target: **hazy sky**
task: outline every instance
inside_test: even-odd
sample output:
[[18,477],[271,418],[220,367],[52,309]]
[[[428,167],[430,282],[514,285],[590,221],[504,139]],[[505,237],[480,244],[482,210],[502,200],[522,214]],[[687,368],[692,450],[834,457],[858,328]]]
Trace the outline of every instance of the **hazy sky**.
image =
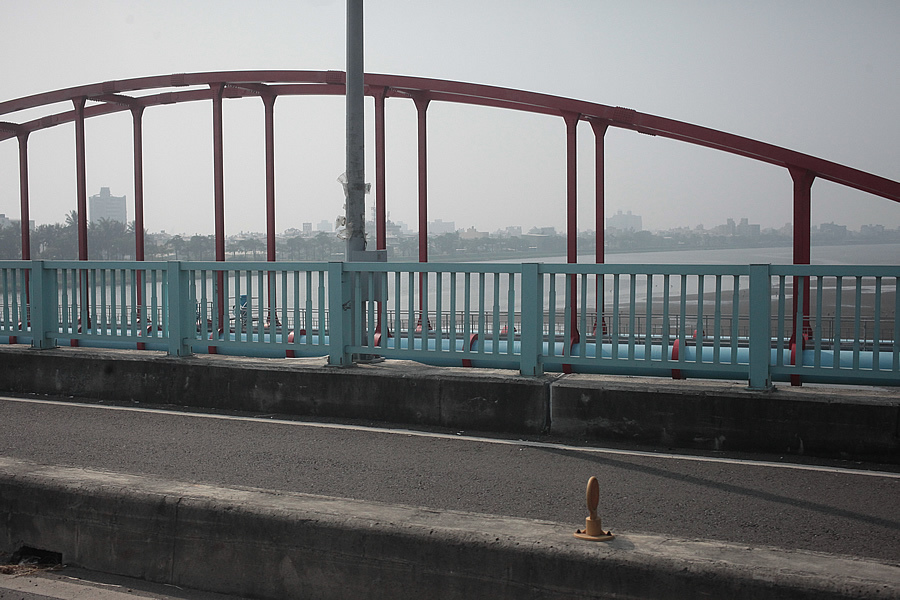
[[[900,3],[895,0],[709,2],[565,0],[458,0],[451,2],[380,0],[365,3],[365,71],[465,81],[534,91],[634,109],[772,143],[900,181]],[[337,0],[244,1],[2,0],[3,34],[0,38],[0,100],[89,83],[171,73],[251,69],[344,70],[345,3]],[[429,109],[429,217],[489,231],[509,225],[553,225],[562,231],[565,221],[565,125],[560,118],[433,102]],[[729,217],[778,228],[791,221],[791,179],[785,169],[657,137],[611,128],[606,137],[607,217],[621,210],[642,215],[645,229],[721,224]],[[213,232],[211,105],[207,102],[149,108],[144,115],[145,224],[148,230],[203,234]],[[342,212],[343,196],[337,177],[344,171],[344,98],[282,97],[276,103],[277,230],[333,219]],[[263,105],[258,98],[225,101],[226,232],[265,231]],[[34,133],[29,140],[31,216],[38,224],[62,221],[76,205],[73,125],[69,124]],[[101,186],[128,197],[128,219],[133,219],[131,115],[123,113],[89,120],[86,126],[88,195],[97,194]],[[391,98],[387,104],[387,204],[392,219],[416,224],[415,109],[411,101]],[[819,180],[813,185],[813,223],[900,225],[900,204]],[[593,136],[587,123],[579,125],[579,228],[593,229]],[[0,143],[0,212],[18,218],[18,160],[15,140]],[[373,182],[372,101],[367,99],[367,179]],[[2,115],[1,120],[25,121],[45,113]]]

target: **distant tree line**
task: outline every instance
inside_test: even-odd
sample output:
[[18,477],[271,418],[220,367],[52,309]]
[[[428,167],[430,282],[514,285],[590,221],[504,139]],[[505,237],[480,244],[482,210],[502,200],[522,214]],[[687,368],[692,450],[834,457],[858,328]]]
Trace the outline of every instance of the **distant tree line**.
[[[565,255],[567,249],[567,236],[558,234],[540,235],[471,237],[456,232],[428,237],[428,260],[466,261]],[[792,236],[770,230],[755,236],[717,235],[708,231],[686,230],[655,233],[647,231],[630,232],[608,229],[605,236],[605,248],[607,253],[661,250],[772,247],[790,245]],[[215,259],[215,239],[214,235],[170,236],[145,232],[145,260],[211,261]],[[135,222],[126,225],[117,221],[101,220],[88,224],[88,258],[92,260],[133,260],[135,255]],[[31,232],[31,258],[49,260],[73,260],[78,258],[77,211],[70,211],[64,224],[40,225]],[[311,236],[278,237],[276,241],[276,261],[326,261],[343,259],[346,244],[333,233],[319,232]],[[900,243],[900,229],[863,233],[845,232],[838,240],[829,229],[812,231],[812,244],[883,243]],[[225,244],[226,260],[267,260],[266,239],[257,237],[229,237]],[[414,234],[388,239],[388,256],[393,260],[417,261],[419,255],[418,236]],[[18,226],[0,228],[0,260],[21,259],[21,232]],[[584,232],[577,237],[578,254],[593,253],[595,246],[595,232]],[[375,243],[369,240],[370,249]]]

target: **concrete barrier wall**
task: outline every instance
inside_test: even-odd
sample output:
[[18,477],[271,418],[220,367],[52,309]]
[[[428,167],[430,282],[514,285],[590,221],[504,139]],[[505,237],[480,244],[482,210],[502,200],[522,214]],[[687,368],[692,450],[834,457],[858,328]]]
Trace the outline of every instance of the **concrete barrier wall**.
[[590,440],[620,440],[655,446],[824,456],[895,463],[900,462],[900,391],[859,388],[789,387],[767,392],[750,390],[741,385],[718,382],[657,380],[571,375],[551,386],[551,431],[556,434]]
[[546,433],[583,440],[626,442],[668,447],[803,454],[900,464],[900,390],[871,388],[782,387],[769,392],[749,390],[741,383],[583,375],[549,375],[539,378],[523,377],[512,371],[432,367],[406,361],[386,361],[379,364],[345,368],[324,366],[324,359],[266,359],[216,356],[168,357],[164,353],[65,348],[43,351],[0,345],[0,392],[49,394],[119,402],[130,401],[271,414],[378,421],[417,426],[435,426],[464,430],[534,435]]
[[392,505],[308,495],[171,482],[148,477],[33,464],[0,457],[0,550],[9,551],[24,545],[60,553],[64,563],[186,587],[256,598],[378,598],[491,599],[670,598],[890,598],[900,594],[900,567],[810,553],[741,547],[723,543],[701,542],[642,535],[621,535],[609,543],[583,542],[572,537],[575,525]]
[[420,425],[502,432],[540,434],[549,427],[549,385],[553,378],[530,378],[512,375],[507,371],[439,368],[403,361],[385,362],[373,367],[326,367],[323,359],[266,359],[201,355],[185,358],[173,358],[161,353],[81,349],[64,349],[41,351],[0,347],[0,391],[60,395],[103,400],[166,404],[258,413],[371,420]]

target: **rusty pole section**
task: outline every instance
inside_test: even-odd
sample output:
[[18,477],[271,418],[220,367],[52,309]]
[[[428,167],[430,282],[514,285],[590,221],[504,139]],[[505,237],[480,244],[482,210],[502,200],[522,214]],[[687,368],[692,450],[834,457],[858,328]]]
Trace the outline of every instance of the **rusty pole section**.
[[354,253],[364,251],[366,247],[365,232],[365,150],[364,102],[363,29],[363,0],[347,0],[347,22],[346,59],[347,63],[346,82],[346,176],[347,180],[346,209],[346,228],[347,232],[346,261],[354,260]]
[[[138,105],[130,107],[133,119],[133,144],[134,162],[133,166],[134,186],[134,202],[135,218],[134,222],[135,242],[135,257],[137,261],[145,261],[143,190],[142,130],[142,116],[144,108]],[[142,288],[138,287],[139,293]]]
[[[376,250],[386,250],[386,202],[385,198],[386,184],[386,166],[385,155],[386,151],[385,134],[385,103],[387,88],[382,87],[374,90],[375,110],[375,172],[376,246]],[[376,327],[376,333],[382,334],[382,323],[383,303],[380,299],[376,305],[377,320]]]
[[386,250],[386,206],[385,202],[386,182],[386,162],[385,155],[386,151],[385,134],[385,101],[387,89],[382,87],[374,90],[375,110],[375,172],[376,240],[376,250]]
[[[267,261],[276,262],[275,195],[275,168],[274,145],[274,104],[277,97],[273,94],[260,95],[264,104],[265,118],[265,148],[266,170],[266,212],[267,234]],[[278,321],[275,302],[276,298],[274,273],[270,270],[267,274],[268,315],[267,320],[272,326],[277,325]]]
[[595,138],[595,225],[596,232],[595,249],[596,264],[605,264],[605,142],[605,136],[609,123],[592,120],[590,122]]
[[[417,111],[417,168],[418,190],[418,241],[419,263],[428,263],[428,235],[427,212],[427,108],[430,102],[429,98],[416,94],[413,98]],[[427,331],[427,316],[420,313],[423,307],[423,284],[425,273],[420,271],[419,278],[419,297],[420,319],[424,331]]]
[[76,165],[77,211],[78,243],[78,260],[88,260],[87,225],[86,167],[85,154],[85,121],[84,110],[86,97],[77,97],[72,99],[75,110]]
[[[609,124],[605,121],[599,121],[592,119],[590,123],[595,139],[595,260],[596,264],[605,264],[605,137]],[[596,282],[596,311],[595,332],[602,336],[606,333],[606,327],[604,314],[605,310],[605,295],[604,276],[598,274]]]
[[[567,174],[566,211],[567,263],[577,263],[577,143],[576,130],[580,115],[574,113],[564,112],[563,116],[566,124],[566,164]],[[577,342],[580,337],[577,328],[577,277],[569,274],[570,308],[570,320],[572,335],[571,344]]]
[[[215,217],[215,249],[216,261],[225,261],[224,197],[224,167],[223,134],[223,114],[222,99],[224,88],[224,83],[210,84],[213,91],[213,108],[212,112],[213,122],[214,209]],[[224,271],[217,271],[218,328],[223,332],[225,325]]]
[[[29,134],[26,132],[18,134],[19,163],[20,195],[21,242],[22,260],[31,260],[30,245],[30,219],[29,200],[28,177],[28,163],[27,142]],[[28,271],[25,272],[27,277]]]
[[[28,132],[23,132],[18,134],[19,160],[20,198],[21,244],[21,250],[22,260],[31,260],[30,245],[30,220],[28,186],[28,173],[27,148]],[[24,270],[24,281],[27,304],[30,308],[30,270]]]
[[415,95],[413,99],[417,110],[417,164],[418,196],[419,262],[428,262],[427,231],[427,124],[426,113],[430,100],[420,95]]
[[[144,224],[143,195],[142,124],[143,106],[132,104],[131,109],[133,120],[133,165],[135,218],[134,222],[135,244],[135,261],[144,261],[145,257]],[[139,308],[143,304],[144,276],[144,270],[136,270],[137,284],[136,297]],[[137,342],[137,349],[141,350],[145,349],[145,342]]]
[[[811,260],[810,242],[811,230],[811,188],[816,176],[811,171],[790,167],[789,171],[793,180],[793,265],[809,265]],[[809,320],[810,308],[810,281],[808,277],[803,277],[803,305],[798,307],[798,300],[801,287],[800,278],[795,276],[793,280],[793,309],[794,321],[793,330],[796,331],[796,323],[802,319],[804,333],[808,332],[810,328]],[[802,342],[797,340],[798,348]]]
[[265,113],[265,145],[266,177],[266,212],[267,234],[267,260],[275,262],[276,258],[275,204],[275,165],[274,142],[274,104],[277,97],[273,94],[265,94],[261,96],[264,105]]

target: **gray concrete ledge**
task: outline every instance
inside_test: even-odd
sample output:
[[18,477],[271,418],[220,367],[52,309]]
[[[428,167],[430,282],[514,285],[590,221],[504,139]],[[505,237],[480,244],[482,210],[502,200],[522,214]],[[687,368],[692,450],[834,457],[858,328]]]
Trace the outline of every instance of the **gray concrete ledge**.
[[551,386],[551,431],[558,435],[594,440],[618,440],[667,447],[760,452],[819,456],[893,463],[900,462],[900,389],[807,386],[801,387],[781,387],[769,392],[752,391],[741,383],[717,381],[692,381],[583,375],[569,375]]
[[419,597],[457,599],[482,598],[726,598],[900,598],[900,566],[814,553],[621,533],[610,543],[581,542],[571,535],[578,524],[563,524],[461,512],[447,512],[310,495],[172,482],[149,477],[49,466],[0,457],[0,513],[5,521],[0,531],[0,549],[7,551],[25,545],[62,553],[63,561],[90,569],[205,590],[250,597],[383,598]]
[[65,395],[99,400],[126,401],[273,414],[358,419],[486,431],[540,434],[549,428],[549,384],[553,377],[531,378],[514,375],[508,371],[433,367],[405,361],[387,361],[378,364],[343,368],[326,366],[325,359],[272,359],[207,355],[173,358],[159,352],[60,348],[42,351],[0,346],[0,391]]
[[324,359],[273,359],[202,355],[177,359],[158,352],[62,348],[40,351],[18,346],[0,346],[0,392],[48,394],[111,401],[127,401],[257,413],[389,422],[398,424],[529,435],[549,434],[588,441],[637,443],[665,447],[807,455],[900,464],[900,388],[832,388],[820,386],[782,387],[772,391],[751,391],[743,383],[592,375],[550,375],[531,379],[510,371],[427,366],[402,360],[347,368],[327,367]]

